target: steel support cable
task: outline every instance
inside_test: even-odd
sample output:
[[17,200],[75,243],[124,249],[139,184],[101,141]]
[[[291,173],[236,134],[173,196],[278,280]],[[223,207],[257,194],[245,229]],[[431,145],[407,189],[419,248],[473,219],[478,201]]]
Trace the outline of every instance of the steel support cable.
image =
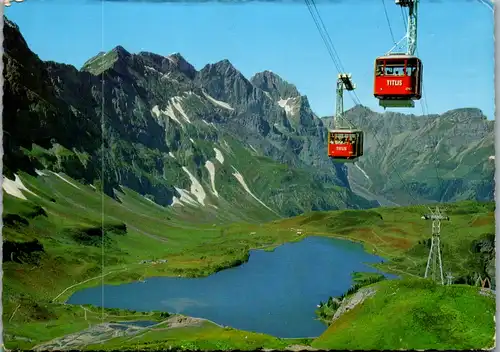
[[[428,118],[428,122],[424,128],[431,124],[432,122],[429,116],[429,111],[428,107],[426,94],[425,87],[422,80],[422,95],[423,100],[420,101],[421,108],[422,112],[422,116]],[[434,157],[434,164],[437,180],[441,190],[443,189],[444,181],[440,176],[439,173],[439,167],[438,169],[439,160],[437,157],[436,153],[432,153]],[[442,197],[440,194],[439,202],[443,201],[442,200]],[[420,56],[417,48],[416,52],[417,56]],[[430,134],[428,139],[432,142],[430,138]]]
[[[329,35],[319,13],[318,9],[315,5],[314,0],[305,0],[305,2],[311,15],[321,36],[329,54],[334,64],[337,69],[338,73],[344,72],[344,69],[341,63],[330,36]],[[349,120],[342,116],[341,118],[350,125],[354,128],[357,128]],[[352,95],[353,91],[348,91],[349,94],[352,100],[356,103],[355,99]],[[356,98],[358,96],[354,93]],[[322,26],[320,23],[321,20]]]
[[[334,63],[339,73],[346,71],[342,64],[339,56],[336,50],[332,40],[328,32],[314,1],[315,0],[305,0],[308,7],[310,13],[323,40],[332,60]],[[357,104],[361,105],[355,91],[347,91],[353,101]],[[351,126],[355,127],[351,122],[347,121]],[[357,99],[357,103],[355,99]]]
[[[394,37],[391,25],[388,16],[384,0],[382,0],[382,2],[386,18],[390,33],[394,43],[396,43]],[[400,7],[403,20],[405,27],[405,31],[406,29],[407,23],[404,15],[404,11],[402,7]],[[394,168],[397,174],[404,186],[406,186],[406,185],[398,171]],[[380,146],[381,144],[377,137],[375,132],[374,137],[379,145]],[[438,175],[437,165],[435,165],[436,167],[436,173],[439,181],[440,181],[439,174]],[[409,191],[408,192],[413,199],[417,202],[417,201]],[[422,110],[423,112],[424,117],[426,115],[424,111]],[[424,98],[425,104],[426,102],[426,98],[425,100]],[[422,104],[422,108],[423,109],[423,105]],[[418,56],[418,51],[417,54]],[[425,94],[424,97],[425,98]]]
[[[432,153],[434,157],[434,163],[435,171],[438,182],[438,184],[441,190],[443,190],[444,180],[440,177],[439,172],[439,167],[438,169],[439,160],[437,157],[436,153]],[[424,128],[431,124],[431,119],[428,114],[428,109],[426,103],[426,99],[424,93],[423,87],[422,85],[422,90],[424,97],[424,102],[421,101],[420,103],[422,111],[422,117],[426,117],[427,115],[428,120],[427,124]],[[432,144],[434,148],[435,147],[433,142],[432,141],[429,135],[429,140]],[[442,195],[440,195],[439,202],[443,201],[442,200]],[[424,103],[425,105],[425,110],[424,107]]]
[[305,2],[312,17],[325,44],[328,52],[334,64],[338,71],[339,72],[343,71],[342,70],[333,51],[327,43],[327,40],[325,34],[321,29],[321,27],[318,20],[315,16],[313,12],[312,3],[313,0],[305,0]]
[[[394,165],[394,163],[391,164],[396,174],[400,180],[406,191],[415,202],[415,205],[418,205],[418,201],[412,193],[407,185],[407,184],[403,179],[401,175]],[[374,135],[374,138],[379,146],[380,147],[382,147],[382,143],[380,141],[377,137],[377,131]]]
[[[309,5],[308,0],[305,0],[310,12],[324,42],[337,69],[340,74],[339,66],[342,67],[341,62],[337,63],[332,52],[328,47],[328,43],[334,48],[333,42],[332,42],[324,25],[321,27],[318,22],[315,18],[312,10]],[[413,195],[410,191],[403,179],[401,175],[396,168],[392,162],[391,164],[396,174],[400,180],[406,191],[415,202],[415,205],[418,205],[418,201]],[[354,93],[354,98],[351,94],[351,98],[355,104],[362,105],[360,100],[358,96]],[[382,145],[379,139],[377,138],[378,130],[376,130],[373,136],[380,148],[381,144]],[[408,256],[404,255],[404,257],[408,259],[412,262],[414,262],[413,259]],[[345,116],[342,116],[343,119],[353,125]],[[318,17],[321,18],[321,17],[315,6]],[[326,37],[330,38],[329,41],[325,40],[325,36]],[[322,33],[322,27],[326,34],[326,35]],[[313,2],[315,0],[309,0]],[[337,59],[340,61],[340,58]],[[431,209],[427,207],[429,210]]]
[[[326,38],[326,42],[324,39],[325,46],[332,48],[331,49],[332,55],[335,57],[334,62],[336,62],[336,65],[339,72],[347,72],[343,66],[340,58],[336,50],[332,40],[328,32],[314,1],[315,0],[305,0],[306,2],[311,4],[310,9],[311,15],[313,15],[313,9],[319,20],[315,20],[317,27],[321,34],[323,38]],[[355,105],[362,105],[360,100],[355,91],[347,91],[353,101]]]
[[385,2],[385,0],[382,0],[383,7],[385,15],[389,29],[391,36],[392,39],[394,44],[396,45],[397,43],[394,36],[390,22],[386,7]]
[[339,56],[334,46],[330,36],[322,19],[314,1],[315,0],[309,0],[312,6],[312,8],[317,15],[319,22],[324,33],[327,39],[336,58],[340,68],[342,71],[346,71],[345,70],[342,64]]
[[[420,103],[422,111],[422,116],[424,117],[429,115],[426,112],[428,112],[427,100],[425,94],[424,88],[422,83],[423,102],[421,99]],[[438,160],[434,154],[435,161],[434,159],[434,165],[439,186],[442,190],[443,182],[439,175],[438,166],[437,167]],[[386,8],[384,0],[382,2],[386,16],[388,26],[391,33],[391,36],[394,42],[394,38],[389,18],[388,17]],[[406,15],[404,10],[401,5],[400,9],[405,31],[407,30],[407,26]],[[430,118],[427,122],[426,126],[424,126],[424,130],[426,129],[427,125],[431,123]],[[418,57],[418,47],[416,51]],[[425,103],[425,109],[423,108]],[[430,141],[430,136],[429,139]],[[441,201],[441,196],[440,199]]]
[[[327,47],[339,73],[346,71],[342,64],[339,56],[336,50],[332,40],[328,32],[314,1],[315,0],[305,0],[306,3],[311,14],[322,37],[324,42]],[[353,101],[357,104],[361,105],[355,91],[347,91]],[[318,19],[315,18],[313,13],[315,12]],[[357,99],[357,103],[355,99]]]
[[[420,102],[422,110],[422,116],[424,117],[429,115],[425,112],[427,110],[428,113],[427,100],[425,94],[424,87],[422,85],[423,101],[424,102],[420,101]],[[408,24],[406,20],[406,15],[404,10],[403,7],[400,7],[400,11],[404,26],[404,30],[407,31],[407,28]],[[435,165],[436,175],[439,183],[442,188],[442,183],[443,183],[439,175],[438,168],[436,163],[437,159],[435,159]],[[432,122],[429,118],[427,122],[428,123],[424,126],[424,130],[426,130],[426,127]],[[389,20],[388,19],[388,23],[390,31],[392,32],[392,31]],[[384,10],[387,14],[384,1],[383,1]],[[418,47],[416,51],[417,53],[417,57],[418,55]],[[424,107],[424,103],[425,105],[425,110]]]
[[[323,21],[322,20],[318,10],[315,5],[314,0],[305,0],[312,17],[322,38],[324,43],[327,48],[334,63],[339,73],[343,71],[340,70],[344,70],[339,58],[337,54],[330,36],[329,36]],[[355,94],[355,98],[351,96],[351,98],[355,104],[361,105],[360,99]],[[353,125],[349,120],[344,117],[344,118],[349,124]],[[314,12],[316,12],[316,16],[320,19],[319,20],[315,17]],[[324,25],[320,26],[320,21]]]
[[401,13],[401,14],[403,21],[405,32],[407,29],[407,25],[408,27],[406,19],[407,17],[404,10],[402,6],[400,7]]
[[[330,37],[329,36],[325,28],[319,25],[319,21],[315,18],[312,9],[311,4],[313,5],[316,11],[317,16],[321,19],[319,12],[314,4],[314,0],[305,0],[305,2],[308,7],[310,13],[313,18],[323,40],[337,69],[340,72],[339,68],[343,68],[340,62],[340,58],[338,58],[339,64],[332,53],[334,51],[329,48],[329,45],[334,46],[332,41],[325,40],[326,36]],[[396,174],[401,181],[406,191],[415,202],[417,205],[418,201],[409,189],[407,185],[404,181],[399,172],[392,163],[392,165]],[[377,137],[378,131],[375,131],[374,138],[379,146],[382,147],[382,143],[380,141]],[[353,125],[344,115],[343,119]],[[358,97],[356,96],[358,104],[362,105]],[[356,100],[351,97],[356,105]],[[326,35],[322,32],[325,31]]]
[[[401,181],[406,190],[410,196],[416,202],[414,203],[419,203],[407,187],[406,183],[405,183],[397,169],[395,167],[393,162],[390,166],[393,166],[394,170]],[[379,146],[381,146],[381,144],[377,137],[377,135],[378,131],[376,131],[374,135],[374,139],[375,139]],[[315,21],[317,25],[318,29],[318,30],[323,38],[324,38],[324,36],[321,32],[321,30],[316,20]],[[337,67],[340,66],[342,67],[340,60],[340,58],[338,58],[339,62],[339,64],[338,64],[333,60]],[[355,96],[359,105],[362,105],[360,100],[355,93]],[[331,39],[328,35],[329,41],[333,48],[333,42],[332,44]],[[405,257],[411,261],[413,261],[410,257],[405,255],[404,257]],[[406,26],[406,22],[404,16],[403,17],[403,21],[405,24],[405,28]],[[321,20],[321,17],[319,13],[316,8],[316,12],[318,12],[318,16]],[[425,93],[423,91],[425,104],[426,104]],[[328,47],[328,42],[324,40],[326,46]],[[432,210],[427,206],[424,206],[431,211],[432,214]],[[357,103],[356,102],[352,96],[351,97],[355,103]],[[328,34],[325,29],[323,24],[324,31]],[[344,117],[344,119],[348,121],[349,120]],[[313,2],[314,4],[314,0],[310,0]],[[388,23],[390,27],[390,22],[388,22]],[[392,33],[392,29],[390,29],[391,31],[391,35]],[[312,13],[310,9],[311,14],[312,16]],[[402,10],[402,14],[403,16],[403,12]],[[385,3],[384,6],[385,8]],[[423,104],[422,107],[423,109]],[[437,172],[437,167],[436,170]],[[419,204],[414,204],[417,205]]]
[[[329,54],[338,72],[342,72],[343,69],[340,62],[339,63],[340,58],[338,56],[331,40],[331,37],[328,41],[328,32],[327,32],[323,22],[321,20],[322,26],[320,23],[321,18],[317,9],[313,1],[314,0],[304,0],[312,17],[321,36]],[[344,118],[344,116],[340,116],[336,118],[342,119],[343,121],[348,123],[351,127],[355,128],[352,123]]]
[[478,0],[478,2],[484,5],[489,8],[493,13],[494,10],[494,4],[493,6],[492,2],[489,2],[485,0]]
[[[422,81],[422,86],[423,102],[421,99],[420,103],[422,111],[422,117],[428,116],[428,110],[427,101],[423,84],[423,82]],[[402,6],[401,5],[400,10],[400,11],[404,26],[404,30],[407,31],[407,28],[408,24],[406,20],[407,16]],[[442,188],[443,181],[442,180],[439,175],[437,164],[438,159],[435,159],[435,167],[437,179],[440,186]],[[430,117],[424,127],[424,132],[426,128],[431,122]],[[418,51],[418,47],[416,50],[417,56],[419,56]],[[385,9],[385,2],[384,4],[384,11]],[[389,26],[390,26],[389,20],[388,22]],[[424,107],[424,103],[425,105],[425,110]],[[440,199],[441,201],[441,196]]]

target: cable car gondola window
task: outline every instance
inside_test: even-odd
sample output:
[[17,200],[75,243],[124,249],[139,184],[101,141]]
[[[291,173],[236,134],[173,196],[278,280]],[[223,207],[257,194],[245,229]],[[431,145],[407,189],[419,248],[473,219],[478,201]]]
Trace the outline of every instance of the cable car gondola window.
[[408,66],[407,70],[409,71],[408,74],[408,76],[415,76],[418,70],[417,63],[415,62],[411,63],[409,63]]
[[385,64],[385,71],[384,75],[391,76],[397,76],[404,75],[405,65],[405,61],[401,61],[397,60],[399,61],[386,61]]

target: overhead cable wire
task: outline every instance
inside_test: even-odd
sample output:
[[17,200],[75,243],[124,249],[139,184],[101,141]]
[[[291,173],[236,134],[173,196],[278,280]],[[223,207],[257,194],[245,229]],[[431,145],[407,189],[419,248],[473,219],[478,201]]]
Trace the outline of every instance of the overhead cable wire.
[[480,3],[484,5],[489,8],[493,13],[494,11],[494,6],[491,0],[491,2],[490,2],[486,0],[476,0]]
[[407,20],[406,22],[407,17],[404,10],[402,6],[401,5],[400,9],[403,22],[404,26],[404,29],[406,32],[407,28]]
[[[342,64],[339,56],[336,50],[332,40],[328,32],[314,1],[315,0],[305,0],[307,6],[312,17],[316,24],[317,28],[320,33],[334,63],[339,73],[346,72],[346,71]],[[355,91],[348,91],[348,93],[356,105],[361,105],[360,101]]]
[[[429,116],[429,111],[427,101],[426,92],[424,84],[424,82],[422,82],[422,98],[423,98],[420,102],[422,112],[422,116],[428,118],[428,120],[427,124],[430,125],[432,121],[431,120]],[[440,162],[438,158],[437,157],[437,153],[431,153],[434,157],[434,161],[435,171],[438,183],[441,190],[443,190],[444,182],[444,180],[440,177],[438,165]],[[439,202],[443,201],[442,197],[445,196],[440,194],[440,197]],[[420,56],[420,55],[417,48],[416,52],[417,56],[421,57]],[[438,143],[439,145],[439,140],[436,145],[436,148]],[[430,134],[429,136],[429,141],[430,139]]]
[[388,26],[391,36],[392,40],[395,45],[397,44],[393,33],[389,18],[386,7],[385,2],[385,0],[382,0],[383,7],[384,11]]
[[[314,3],[314,0],[304,0],[311,14],[326,47],[329,52],[333,62],[337,69],[340,74],[343,70],[339,70],[344,67],[342,65],[337,53],[337,55],[335,58],[336,51],[325,27],[318,10]],[[417,205],[418,201],[412,193],[398,171],[392,163],[392,165],[394,170],[399,179],[401,180],[402,184],[406,191],[415,202]],[[382,147],[382,143],[380,141],[377,137],[378,130],[377,132],[376,130],[373,136],[379,146]],[[351,96],[355,104],[362,105],[360,100],[355,94],[356,100]],[[314,13],[315,12],[319,20],[315,19]],[[344,120],[349,121],[344,115]],[[320,25],[320,22],[323,23],[323,26]],[[330,38],[329,40],[325,38]],[[314,7],[315,11],[313,11]],[[353,125],[352,123],[349,124]],[[332,48],[329,47],[332,46]]]
[[330,36],[322,19],[314,1],[315,0],[309,0],[315,13],[317,14],[319,22],[324,33],[336,58],[340,68],[342,71],[346,71],[345,70],[342,64],[339,56],[334,46]]
[[[312,4],[312,0],[305,0],[305,2],[311,15],[322,38],[324,43],[327,43],[327,41],[325,35],[322,30],[318,20],[313,11]],[[326,44],[326,47],[329,54],[334,64],[338,71],[339,72],[343,71],[342,70],[338,63],[334,53],[331,48],[328,44]]]
[[[422,84],[422,92],[423,98],[420,102],[422,113],[422,117],[428,117],[428,110],[427,101],[424,88],[423,81]],[[443,185],[444,181],[440,178],[438,167],[439,160],[438,160],[436,155],[434,155],[434,166],[439,187],[443,190]],[[404,30],[407,31],[407,25],[406,14],[402,6],[400,8],[404,26]],[[428,118],[426,125],[424,128],[424,132],[427,127],[432,121]],[[387,17],[387,23],[392,34],[392,31],[389,19]],[[384,9],[387,16],[387,13],[384,0],[382,0]],[[419,56],[418,49],[416,49],[417,56]],[[440,201],[442,200],[440,194]],[[430,144],[433,144],[432,140]],[[429,139],[430,141],[430,134]],[[434,154],[436,153],[431,153]]]

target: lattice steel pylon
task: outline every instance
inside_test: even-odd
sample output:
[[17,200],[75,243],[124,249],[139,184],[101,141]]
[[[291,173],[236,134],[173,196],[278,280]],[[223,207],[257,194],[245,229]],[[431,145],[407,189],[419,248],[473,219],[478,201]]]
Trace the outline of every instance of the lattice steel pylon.
[[395,44],[387,54],[396,54],[395,50],[401,50],[406,43],[406,49],[405,51],[406,55],[412,56],[415,55],[417,44],[418,22],[418,6],[419,0],[395,0],[396,5],[398,5],[402,8],[404,7],[408,7],[408,18],[407,31],[404,37],[400,41]]
[[351,78],[352,78],[351,74],[344,73],[340,73],[338,76],[336,90],[336,110],[334,118],[334,129],[346,129],[350,127],[348,121],[344,117],[344,113],[343,96],[344,90],[353,91],[357,86],[352,82]]
[[436,206],[435,210],[429,209],[431,214],[425,214],[422,218],[426,220],[432,220],[432,231],[431,246],[426,267],[424,278],[426,278],[430,275],[433,281],[436,281],[437,272],[436,268],[439,261],[439,272],[441,284],[444,285],[443,268],[441,255],[440,242],[440,238],[441,220],[449,220],[449,217],[442,214],[438,206]]

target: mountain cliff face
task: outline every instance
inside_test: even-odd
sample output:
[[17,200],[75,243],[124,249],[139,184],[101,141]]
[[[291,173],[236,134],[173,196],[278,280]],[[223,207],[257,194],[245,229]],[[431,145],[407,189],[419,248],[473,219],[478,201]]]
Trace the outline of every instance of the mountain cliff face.
[[[345,116],[352,124],[365,130],[365,146],[364,156],[354,165],[349,165],[349,178],[353,189],[367,197],[377,199],[386,204],[403,204],[434,201],[450,202],[468,199],[485,200],[492,200],[494,187],[494,142],[494,121],[488,121],[479,109],[456,109],[440,115],[415,116],[391,112],[378,114],[360,105],[346,112]],[[322,118],[326,126],[332,127],[333,117]]]
[[131,54],[119,46],[106,53],[100,53],[86,62],[81,70],[65,64],[41,61],[28,47],[16,25],[5,19],[4,33],[5,39],[4,133],[5,139],[4,174],[11,180],[20,170],[35,175],[41,170],[63,173],[82,183],[91,184],[113,196],[125,186],[164,206],[173,205],[195,213],[208,207],[240,214],[242,218],[272,218],[292,215],[312,210],[371,207],[376,204],[356,195],[350,190],[346,167],[329,159],[325,152],[325,125],[312,112],[306,97],[300,96],[296,88],[270,72],[259,73],[249,81],[227,60],[207,65],[198,71],[178,53],[166,57],[150,53]]

